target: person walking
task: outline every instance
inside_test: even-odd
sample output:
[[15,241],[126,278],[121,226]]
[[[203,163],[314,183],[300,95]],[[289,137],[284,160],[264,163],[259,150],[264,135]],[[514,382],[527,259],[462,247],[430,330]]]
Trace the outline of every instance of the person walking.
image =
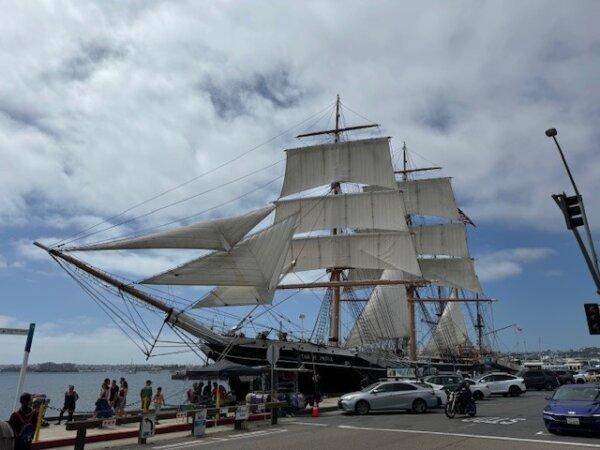
[[152,384],[151,380],[147,380],[145,386],[141,389],[140,393],[142,412],[147,413],[149,409],[152,398],[153,391],[151,386]]
[[73,421],[73,415],[76,408],[76,403],[79,398],[78,394],[75,390],[74,385],[69,385],[68,389],[65,393],[64,398],[64,403],[59,415],[58,425],[60,425],[62,420],[63,420],[63,416],[66,410],[68,413],[68,421]]
[[202,397],[203,397],[205,401],[210,401],[212,390],[211,392],[211,388],[210,381],[207,381],[206,385],[202,391]]
[[27,450],[31,449],[38,418],[38,412],[32,408],[32,396],[28,393],[23,393],[20,398],[20,409],[12,413],[9,419],[9,424],[12,429],[15,438],[14,443],[14,450]]
[[198,383],[193,383],[192,387],[189,388],[186,393],[186,400],[188,404],[194,404],[195,397],[195,393],[197,389]]
[[156,415],[157,416],[156,423],[157,424],[159,423],[158,419],[158,415],[160,411],[165,404],[165,399],[162,391],[162,387],[158,387],[152,399],[153,402]]

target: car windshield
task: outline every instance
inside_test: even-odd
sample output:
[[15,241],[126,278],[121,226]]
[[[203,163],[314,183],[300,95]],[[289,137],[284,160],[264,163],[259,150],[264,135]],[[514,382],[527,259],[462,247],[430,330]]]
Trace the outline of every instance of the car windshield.
[[382,383],[374,383],[366,387],[361,390],[363,392],[368,392],[375,388],[376,387]]
[[563,387],[556,391],[552,399],[560,401],[593,401],[597,400],[600,396],[600,389],[597,387],[587,387],[581,388]]

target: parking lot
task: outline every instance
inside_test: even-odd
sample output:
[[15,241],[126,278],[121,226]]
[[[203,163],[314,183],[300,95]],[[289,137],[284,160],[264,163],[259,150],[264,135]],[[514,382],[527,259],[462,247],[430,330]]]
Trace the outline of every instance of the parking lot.
[[[281,419],[278,426],[261,428],[246,432],[226,431],[197,440],[188,437],[164,440],[144,446],[159,450],[174,450],[199,447],[206,448],[233,449],[246,448],[279,449],[329,448],[335,449],[384,448],[428,449],[454,448],[469,449],[501,449],[600,448],[600,438],[587,436],[557,436],[547,433],[542,422],[541,411],[546,402],[545,398],[550,393],[542,391],[532,391],[520,397],[514,398],[494,397],[477,402],[477,416],[473,418],[458,416],[450,421],[441,410],[431,410],[424,414],[398,413],[375,413],[364,416],[350,415],[337,411],[323,413],[320,418],[298,417]],[[133,448],[129,445],[121,448]]]

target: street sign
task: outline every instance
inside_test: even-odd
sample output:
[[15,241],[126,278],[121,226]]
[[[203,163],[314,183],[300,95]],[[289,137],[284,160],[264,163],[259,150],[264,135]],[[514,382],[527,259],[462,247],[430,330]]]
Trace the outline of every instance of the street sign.
[[152,414],[153,415],[144,415],[141,422],[140,427],[140,437],[142,440],[155,435],[156,421],[156,415]]
[[484,365],[486,369],[487,369],[491,368],[492,364],[492,356],[490,355],[485,355],[484,358]]
[[203,437],[205,433],[206,425],[207,409],[201,409],[195,413],[194,421],[193,426],[193,435],[198,438]]
[[237,409],[235,415],[235,420],[238,421],[244,421],[248,420],[248,406],[246,405],[239,405]]
[[280,349],[278,345],[274,344],[270,344],[267,350],[267,359],[269,363],[271,366],[275,366],[277,364],[280,354]]

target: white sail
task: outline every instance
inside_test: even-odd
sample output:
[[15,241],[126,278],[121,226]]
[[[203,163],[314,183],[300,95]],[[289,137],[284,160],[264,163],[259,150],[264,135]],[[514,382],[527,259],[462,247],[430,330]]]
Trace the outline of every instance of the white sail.
[[419,263],[422,273],[423,279],[430,280],[433,284],[463,289],[480,294],[482,291],[478,278],[475,272],[473,260],[469,258],[446,258],[430,259],[426,258],[424,259],[419,259]]
[[251,286],[221,286],[214,289],[193,305],[193,308],[232,306],[267,304],[272,302],[275,290],[266,290]]
[[[378,285],[373,290],[366,305],[351,331],[345,343],[345,347],[358,347],[383,341],[402,338],[408,336],[408,317],[406,289],[404,285]],[[384,270],[381,276],[382,280],[393,280],[402,279],[402,271],[392,270]]]
[[442,314],[427,345],[423,351],[424,354],[434,356],[460,355],[460,350],[471,345],[466,326],[459,302],[449,302],[446,303]]
[[98,244],[69,248],[70,251],[106,250],[137,249],[160,249],[167,248],[228,250],[240,241],[244,236],[273,211],[274,207],[270,206],[240,215],[226,218],[209,220],[170,230],[132,238],[120,239]]
[[388,190],[390,191],[379,191],[301,198],[289,200],[281,200],[276,202],[276,221],[297,213],[299,217],[296,233],[299,233],[336,228],[356,228],[368,230],[383,230],[404,231],[408,229],[406,222],[402,194],[398,191]]
[[443,217],[455,220],[459,220],[459,215],[450,180],[450,178],[433,178],[429,179],[425,179],[402,181],[398,181],[398,188],[404,192],[406,210],[408,214]]
[[348,141],[290,149],[286,150],[286,168],[281,197],[285,197],[295,193],[336,182],[351,182],[372,185],[377,185],[385,188],[396,189],[388,137]]
[[399,269],[415,275],[420,275],[419,267],[410,234],[406,232],[390,232],[386,233],[364,233],[345,235],[338,235],[318,236],[293,239],[291,246],[291,251],[288,260],[292,265],[291,270],[296,271],[312,270],[331,267],[352,267],[368,269]]
[[[349,281],[357,281],[374,280],[378,280],[382,275],[383,270],[379,269],[362,269],[356,268],[358,269],[348,269],[346,276]],[[403,279],[402,277],[398,279]]]
[[465,225],[462,223],[451,223],[447,224],[442,224],[415,226],[411,226],[410,230],[414,237],[416,250],[418,254],[429,255],[443,255],[457,257],[468,257],[469,255],[467,246]]
[[144,284],[203,285],[226,286],[253,286],[268,290],[273,289],[277,284],[289,247],[297,216],[292,216],[280,222],[247,238],[238,244],[229,252],[215,252],[186,263],[181,266],[144,280]]

